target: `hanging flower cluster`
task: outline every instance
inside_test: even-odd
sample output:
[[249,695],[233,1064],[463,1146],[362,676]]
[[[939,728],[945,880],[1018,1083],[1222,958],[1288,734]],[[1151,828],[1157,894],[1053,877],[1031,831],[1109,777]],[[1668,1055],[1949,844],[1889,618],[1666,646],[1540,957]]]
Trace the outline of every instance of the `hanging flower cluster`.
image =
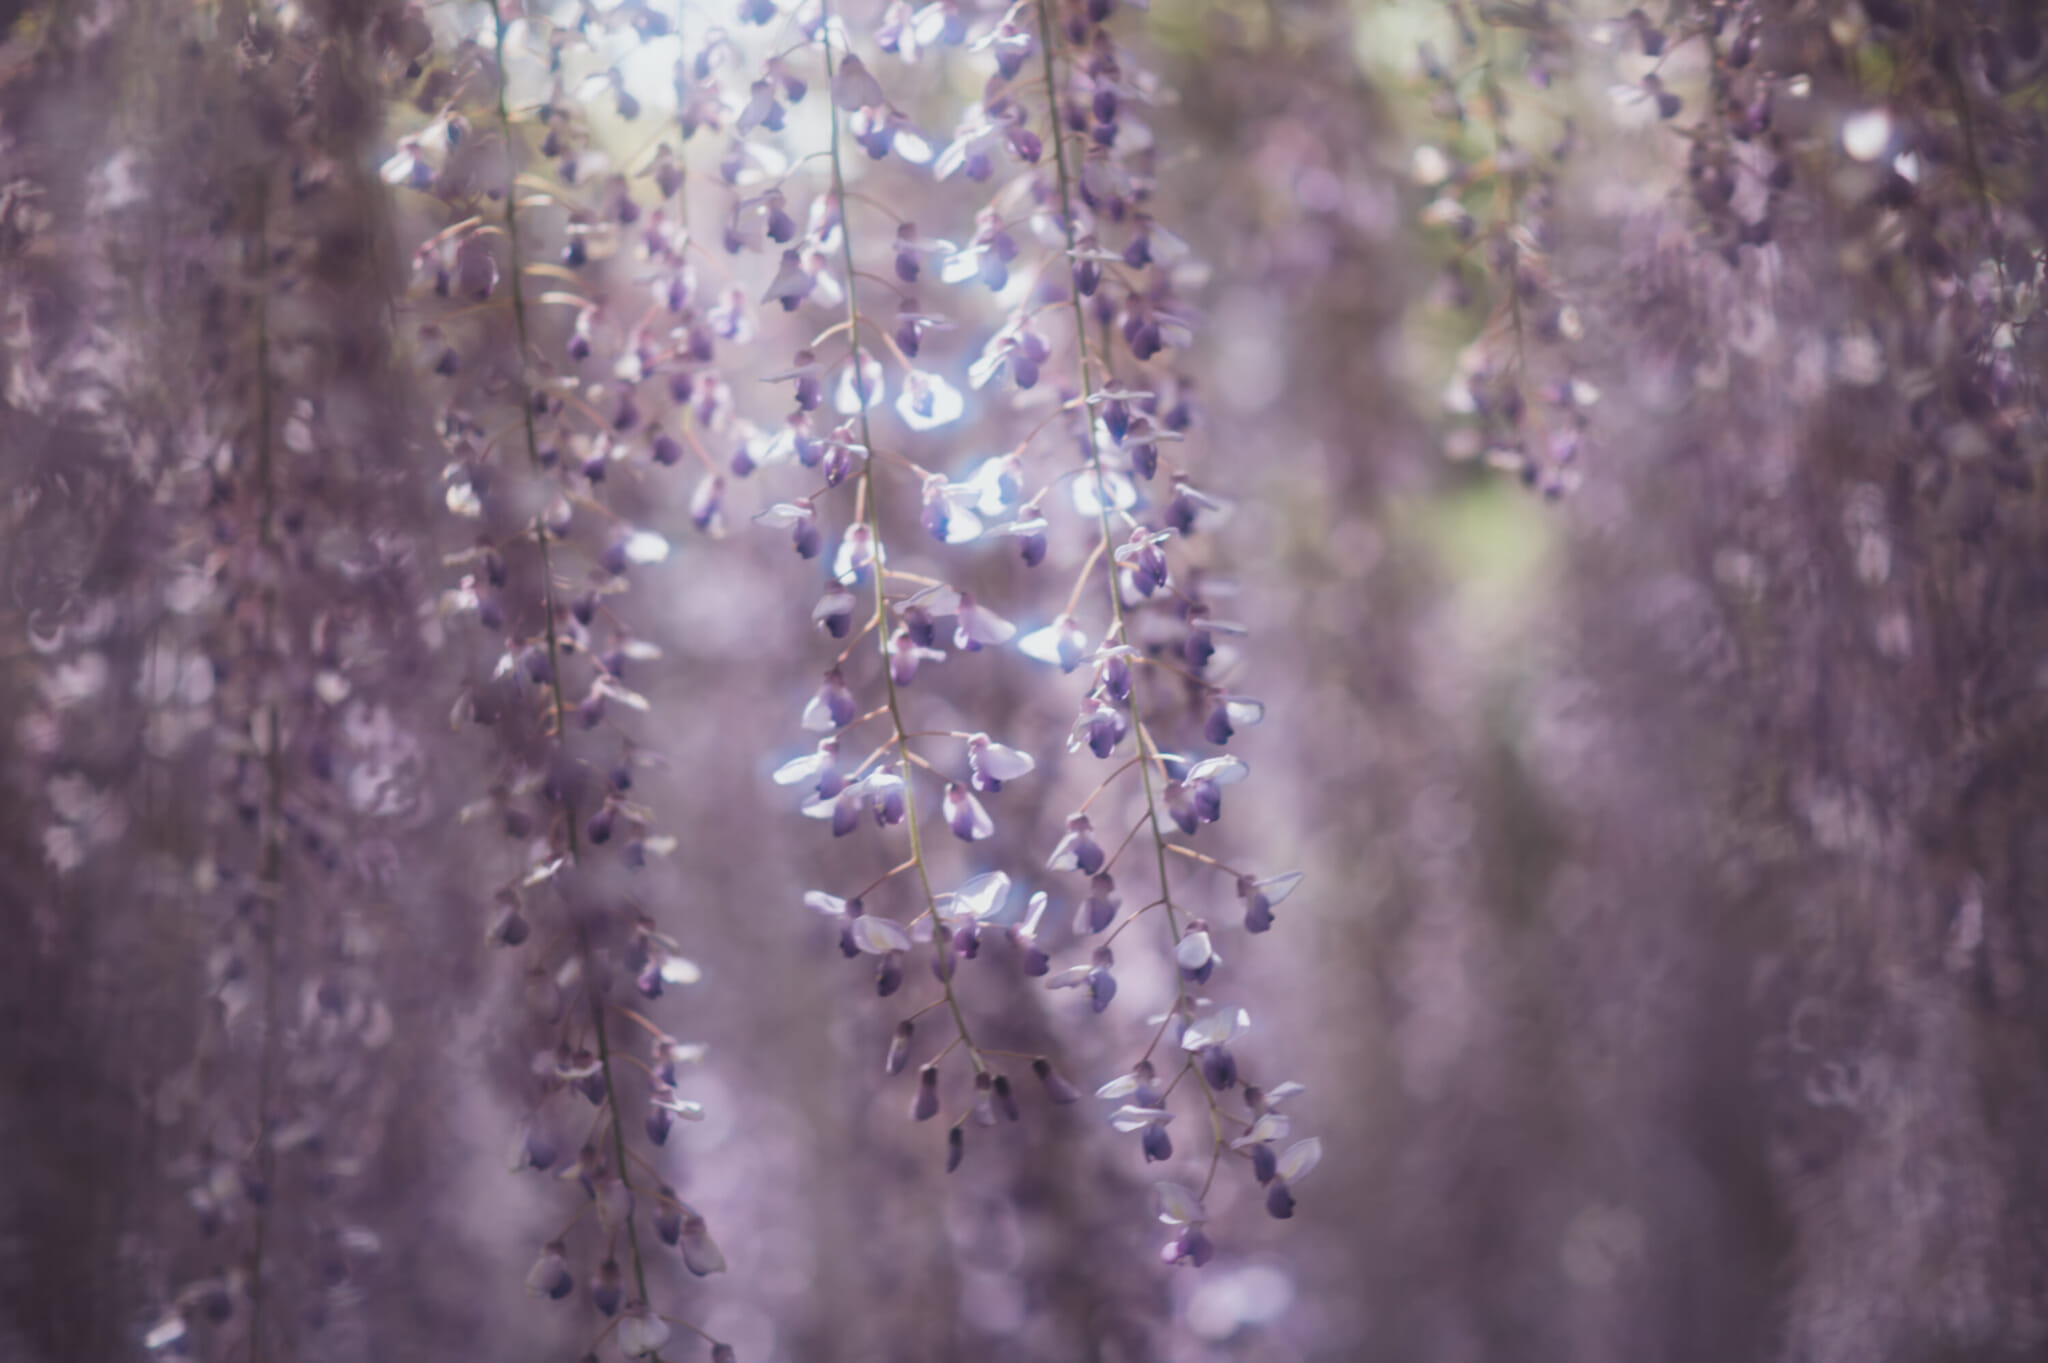
[[[687,456],[712,467],[697,433],[720,430],[732,398],[716,364],[720,347],[750,334],[747,300],[700,284],[684,213],[690,172],[678,153],[693,107],[631,167],[613,167],[596,124],[639,125],[643,108],[613,63],[648,40],[672,39],[672,23],[644,6],[615,6],[601,21],[573,6],[492,4],[483,30],[434,32],[431,12],[409,15],[390,75],[425,120],[400,136],[382,171],[419,233],[403,317],[418,335],[422,382],[438,386],[445,505],[466,542],[443,558],[456,579],[442,596],[442,622],[486,642],[455,717],[490,731],[497,768],[493,791],[464,815],[502,830],[514,850],[511,872],[488,899],[482,933],[523,962],[528,1113],[514,1142],[510,1167],[564,1183],[576,1213],[541,1249],[527,1283],[544,1300],[585,1292],[601,1333],[629,1357],[657,1357],[676,1328],[704,1333],[662,1302],[665,1261],[703,1277],[726,1266],[705,1218],[676,1193],[677,1171],[663,1159],[674,1123],[703,1117],[686,1075],[705,1050],[656,1022],[654,1002],[701,975],[664,922],[666,904],[643,886],[652,863],[679,850],[640,794],[636,773],[660,757],[645,721],[652,704],[633,683],[662,656],[630,623],[629,588],[673,557],[671,538],[645,525],[651,494]],[[689,504],[698,530],[721,530],[720,481],[714,472]]]
[[[1223,874],[1247,932],[1264,932],[1299,876],[1243,873],[1192,845],[1249,767],[1225,747],[1264,707],[1232,689],[1243,628],[1227,618],[1227,590],[1197,542],[1230,511],[1179,458],[1199,411],[1179,359],[1193,342],[1191,287],[1204,277],[1184,242],[1154,217],[1158,155],[1145,112],[1166,94],[1112,28],[1113,4],[1015,6],[985,16],[945,4],[888,7],[869,31],[829,4],[746,13],[773,36],[765,50],[721,35],[693,60],[683,104],[724,137],[724,250],[762,258],[757,348],[781,315],[807,325],[764,379],[789,387],[784,417],[760,424],[715,413],[704,431],[732,453],[726,472],[708,471],[699,506],[722,513],[737,480],[758,475],[768,487],[753,518],[823,577],[809,621],[837,646],[795,716],[815,742],[773,775],[836,838],[871,830],[903,848],[889,872],[850,892],[814,890],[806,902],[838,923],[841,951],[871,969],[877,994],[916,1003],[889,1043],[888,1072],[906,1070],[933,1015],[947,1038],[918,1067],[911,1118],[947,1116],[947,1168],[960,1166],[971,1128],[1019,1118],[1023,1061],[1057,1102],[1080,1096],[1048,1058],[1006,1055],[977,1042],[972,963],[987,953],[1107,1011],[1118,993],[1116,954],[1155,931],[1176,985],[1140,1063],[1174,1053],[1143,1147],[1148,1160],[1171,1157],[1165,1102],[1184,1081],[1210,1127],[1204,1191],[1228,1157],[1256,1173],[1263,1142],[1237,1139],[1271,1115],[1241,1082],[1205,995],[1233,928],[1212,927],[1193,910],[1185,872]],[[1062,688],[1073,721],[1062,736],[933,725],[917,698],[935,668],[962,685],[989,686],[1006,661]],[[996,838],[1008,786],[1108,764],[1041,861],[953,874],[939,841],[974,847]],[[945,136],[925,112],[964,70],[982,89]],[[1072,925],[1047,922],[1055,896],[1073,903]],[[1083,959],[1055,970],[1054,950]]]

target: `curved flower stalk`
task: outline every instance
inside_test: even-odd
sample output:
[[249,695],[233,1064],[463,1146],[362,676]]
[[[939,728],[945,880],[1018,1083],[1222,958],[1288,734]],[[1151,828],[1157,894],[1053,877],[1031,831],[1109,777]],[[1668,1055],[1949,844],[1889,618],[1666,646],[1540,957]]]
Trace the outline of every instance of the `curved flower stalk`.
[[[1225,789],[1249,770],[1223,747],[1264,709],[1227,685],[1241,628],[1216,615],[1224,586],[1188,545],[1227,513],[1173,455],[1195,420],[1191,384],[1171,362],[1193,339],[1181,285],[1198,274],[1183,244],[1150,213],[1153,147],[1136,110],[1160,92],[1104,27],[1107,11],[1014,8],[993,25],[952,38],[994,69],[982,100],[930,173],[994,189],[963,241],[934,240],[852,185],[854,153],[921,166],[927,144],[830,5],[807,28],[822,50],[830,180],[763,296],[789,313],[813,304],[838,315],[779,377],[796,383],[793,423],[810,431],[772,459],[814,470],[823,483],[761,515],[828,576],[812,621],[841,645],[801,712],[818,746],[781,766],[774,779],[804,792],[804,813],[845,837],[872,823],[903,830],[903,853],[853,893],[813,891],[806,902],[839,923],[841,951],[870,965],[878,994],[925,996],[896,1030],[884,1063],[891,1074],[917,1069],[908,1111],[920,1123],[945,1115],[946,1168],[960,1167],[976,1128],[1021,1118],[1026,1072],[1057,1103],[1082,1095],[1050,1058],[994,1049],[978,1036],[968,962],[996,954],[1055,988],[1080,988],[1097,1014],[1113,1005],[1126,929],[1157,922],[1175,988],[1138,1061],[1147,1158],[1172,1157],[1170,1096],[1185,1083],[1209,1129],[1202,1195],[1230,1157],[1269,1184],[1286,1087],[1236,1098],[1238,1017],[1198,994],[1222,963],[1224,933],[1189,909],[1187,874],[1224,873],[1247,930],[1261,933],[1297,878],[1244,873],[1183,841],[1221,816]],[[913,699],[933,669],[986,671],[1011,652],[1087,682],[1072,729],[1046,742],[976,728],[954,711],[935,723]],[[1074,812],[1048,862],[986,868],[1005,787],[1100,759],[1113,767]],[[933,276],[960,303],[959,326],[980,325],[987,295],[996,323],[962,393],[923,341],[945,317],[921,293]],[[966,583],[997,580],[984,563],[1001,550],[1026,583],[1050,584],[1066,598],[1028,629]],[[1053,974],[1050,873],[1078,873],[1073,938],[1091,938],[1080,963]],[[983,437],[1010,419],[1006,453],[964,461],[956,426]],[[1177,1223],[1169,1260],[1199,1262],[1209,1257],[1198,1223]],[[934,562],[929,570],[894,528],[913,514]],[[949,873],[938,845],[972,848],[964,873]],[[881,50],[907,62],[906,31],[888,32]],[[1127,905],[1117,877],[1153,886]],[[1284,1183],[1267,1204],[1277,1216],[1293,1210]],[[828,434],[809,425],[829,405],[840,421]],[[900,305],[894,318],[869,310],[889,293]],[[931,45],[950,41],[935,5]],[[936,1051],[924,1049],[931,1018],[941,1027]]]
[[[651,707],[631,679],[659,650],[633,634],[622,595],[672,556],[668,539],[634,523],[686,450],[711,468],[696,432],[720,429],[722,381],[712,364],[715,303],[697,292],[683,197],[685,166],[667,143],[656,141],[644,164],[612,172],[592,125],[599,108],[571,91],[574,70],[611,94],[604,116],[633,125],[643,111],[613,65],[617,47],[667,30],[643,8],[619,7],[605,26],[559,24],[544,7],[492,3],[487,30],[419,51],[404,75],[427,122],[403,134],[383,170],[423,221],[406,317],[421,335],[423,380],[444,387],[445,502],[472,542],[445,558],[461,579],[442,599],[445,624],[494,642],[487,673],[467,688],[455,713],[493,733],[497,771],[491,794],[464,812],[500,826],[514,850],[511,869],[482,909],[484,936],[523,960],[527,1114],[513,1148],[512,1167],[573,1185],[574,1215],[540,1250],[526,1285],[543,1300],[583,1293],[596,1312],[591,1334],[631,1357],[659,1357],[677,1330],[703,1332],[666,1308],[670,1257],[696,1277],[725,1268],[704,1217],[678,1196],[663,1154],[674,1122],[702,1116],[682,1073],[704,1053],[652,1019],[650,1002],[699,976],[640,885],[676,843],[638,793],[636,771],[659,757],[636,717]],[[718,520],[699,492],[699,528]]]

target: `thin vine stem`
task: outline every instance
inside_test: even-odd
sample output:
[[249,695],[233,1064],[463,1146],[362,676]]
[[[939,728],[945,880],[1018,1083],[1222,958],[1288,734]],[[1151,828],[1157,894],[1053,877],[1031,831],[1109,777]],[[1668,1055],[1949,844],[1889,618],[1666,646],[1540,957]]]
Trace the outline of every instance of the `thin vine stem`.
[[[906,788],[905,819],[911,862],[915,865],[928,912],[936,919],[936,898],[923,852],[915,792],[909,785],[909,728],[904,721],[899,693],[890,664],[887,624],[887,599],[882,568],[883,538],[876,475],[875,447],[870,428],[870,397],[859,359],[860,316],[856,296],[856,270],[843,161],[840,110],[830,91],[837,75],[832,46],[830,0],[823,0],[821,35],[825,56],[827,105],[830,112],[831,143],[830,154],[835,197],[839,206],[842,253],[846,275],[846,324],[852,349],[861,438],[870,456],[863,462],[860,489],[873,545],[874,562],[870,565],[875,601],[874,628],[878,638],[887,700],[886,709],[895,733],[891,744],[901,753]],[[946,1003],[977,1074],[987,1067],[974,1043],[953,987],[949,970],[940,979]],[[941,942],[935,950],[949,949]]]

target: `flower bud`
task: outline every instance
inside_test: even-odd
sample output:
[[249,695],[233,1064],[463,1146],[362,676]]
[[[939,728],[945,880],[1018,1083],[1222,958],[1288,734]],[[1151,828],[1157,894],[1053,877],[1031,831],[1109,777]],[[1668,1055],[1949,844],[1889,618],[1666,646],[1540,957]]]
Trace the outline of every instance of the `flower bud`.
[[680,1245],[686,1267],[696,1276],[705,1276],[725,1271],[725,1259],[710,1235],[707,1224],[703,1217],[692,1212],[685,1213],[681,1230]]
[[1075,1086],[1055,1069],[1046,1057],[1037,1057],[1032,1062],[1033,1073],[1038,1077],[1052,1102],[1063,1104],[1069,1104],[1079,1101],[1081,1093]]
[[665,1200],[658,1204],[654,1220],[657,1235],[664,1244],[674,1247],[679,1244],[683,1219],[681,1209],[674,1201],[674,1190],[665,1184],[660,1191]]
[[964,1130],[957,1125],[949,1129],[947,1138],[948,1146],[946,1162],[946,1172],[950,1174],[959,1168],[964,1156]]
[[1021,1109],[1007,1075],[997,1074],[992,1081],[992,1096],[994,1109],[1008,1120],[1014,1122],[1021,1121]]
[[574,1280],[566,1260],[564,1247],[558,1240],[547,1245],[527,1276],[526,1282],[529,1292],[556,1300],[564,1298],[573,1290]]
[[623,1278],[617,1260],[607,1258],[601,1266],[591,1285],[592,1302],[603,1315],[611,1316],[616,1313],[621,1302],[623,1293]]
[[898,1024],[892,1037],[885,1060],[885,1073],[892,1076],[900,1074],[907,1064],[908,1049],[914,1034],[914,1023],[907,1019]]
[[918,1089],[913,1101],[910,1114],[914,1121],[928,1120],[936,1115],[939,1109],[939,1072],[936,1065],[926,1065],[921,1069]]

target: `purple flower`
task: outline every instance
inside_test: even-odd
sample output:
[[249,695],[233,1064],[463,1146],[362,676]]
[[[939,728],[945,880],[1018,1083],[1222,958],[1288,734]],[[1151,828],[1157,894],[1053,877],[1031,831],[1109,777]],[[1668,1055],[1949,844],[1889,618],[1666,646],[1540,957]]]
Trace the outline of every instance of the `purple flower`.
[[1060,666],[1064,672],[1073,672],[1088,655],[1088,638],[1072,615],[1061,615],[1049,625],[1025,636],[1019,643],[1019,649],[1028,657]]
[[1054,1068],[1046,1057],[1037,1057],[1032,1062],[1033,1072],[1038,1078],[1052,1101],[1061,1104],[1070,1104],[1078,1101],[1082,1095],[1078,1089]]
[[1302,872],[1289,872],[1257,880],[1243,876],[1238,882],[1238,894],[1245,904],[1245,927],[1248,932],[1259,933],[1270,930],[1273,920],[1272,909],[1288,896],[1302,879]]
[[574,1277],[567,1264],[564,1245],[558,1240],[545,1246],[541,1256],[529,1272],[526,1281],[529,1292],[556,1300],[566,1297],[574,1288]]
[[834,587],[826,592],[814,607],[812,614],[813,624],[824,629],[834,639],[843,639],[849,634],[857,602],[852,593],[842,588]]
[[839,669],[835,668],[826,673],[819,689],[805,709],[801,720],[803,727],[814,732],[823,732],[843,727],[852,721],[856,712],[855,700]]
[[925,1121],[935,1116],[939,1109],[939,1071],[936,1065],[929,1064],[921,1068],[917,1089],[910,1111],[911,1118],[916,1121]]
[[992,836],[994,831],[992,820],[978,800],[958,783],[948,784],[944,797],[943,805],[946,822],[955,836],[964,841],[979,841]]
[[1094,696],[1085,698],[1069,739],[1068,750],[1072,754],[1085,745],[1099,758],[1107,759],[1127,732],[1128,725],[1121,711]]
[[832,99],[837,107],[849,113],[885,105],[886,99],[879,83],[867,69],[857,56],[849,53],[841,59],[832,81]]
[[1111,925],[1122,902],[1116,891],[1113,877],[1105,872],[1092,875],[1088,896],[1078,906],[1075,925],[1076,931],[1091,934],[1102,932]]
[[592,1302],[604,1316],[613,1316],[622,1302],[624,1282],[620,1268],[616,1261],[608,1258],[600,1267],[591,1284]]
[[955,612],[956,626],[954,641],[956,648],[971,652],[1005,643],[1017,632],[1014,624],[977,603],[971,593],[961,592],[959,605]]
[[1092,1010],[1098,1014],[1106,1010],[1118,990],[1112,971],[1113,956],[1109,947],[1101,946],[1095,949],[1086,980]]
[[1092,822],[1086,815],[1076,814],[1068,818],[1065,833],[1048,859],[1047,869],[1057,871],[1077,870],[1091,876],[1100,871],[1105,857],[1104,851],[1094,839]]
[[1031,772],[1035,767],[1035,761],[1029,753],[991,741],[986,733],[975,733],[968,738],[968,759],[971,785],[975,790],[986,793],[999,792],[1005,780],[1014,780]]
[[778,271],[761,299],[763,303],[778,302],[786,312],[794,312],[815,287],[815,278],[805,267],[802,259],[795,249],[784,250]]

